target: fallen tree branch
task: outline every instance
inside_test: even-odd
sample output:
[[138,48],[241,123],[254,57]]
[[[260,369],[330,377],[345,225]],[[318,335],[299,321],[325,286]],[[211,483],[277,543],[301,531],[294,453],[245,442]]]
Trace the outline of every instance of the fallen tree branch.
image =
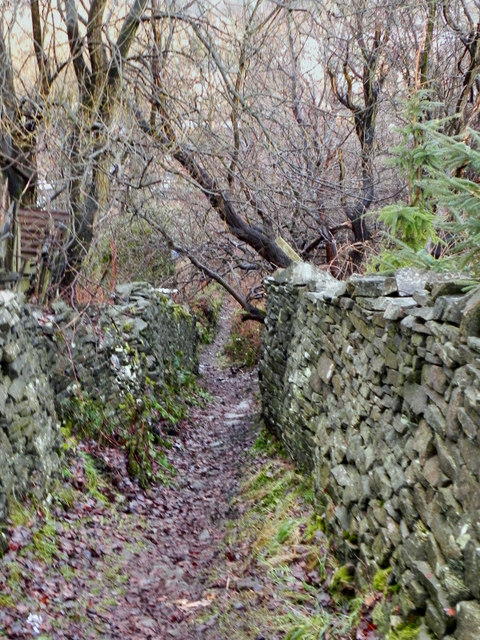
[[226,279],[203,263],[186,248],[175,243],[165,229],[160,225],[148,219],[150,224],[156,228],[162,235],[166,241],[170,249],[185,257],[199,270],[207,277],[213,280],[219,284],[237,301],[240,306],[244,309],[245,313],[242,319],[245,320],[251,319],[263,324],[265,316],[265,312],[257,307],[249,303],[247,299],[242,294],[232,287]]

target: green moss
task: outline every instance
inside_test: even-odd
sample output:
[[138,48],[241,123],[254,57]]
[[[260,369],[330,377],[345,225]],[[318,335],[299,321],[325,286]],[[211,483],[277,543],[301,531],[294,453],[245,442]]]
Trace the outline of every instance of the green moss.
[[48,519],[43,526],[33,533],[33,546],[38,557],[46,563],[50,563],[57,550],[57,539],[55,526],[53,522]]
[[325,525],[323,517],[315,513],[310,519],[307,525],[305,533],[305,537],[306,541],[310,543],[316,539],[319,532],[325,533]]
[[21,504],[17,502],[10,503],[9,512],[9,519],[14,527],[21,526],[29,526],[34,518],[34,514],[32,511],[31,507],[26,506]]
[[345,565],[338,568],[333,575],[330,587],[330,591],[333,593],[342,591],[346,589],[350,589],[353,582],[354,576],[351,565]]
[[13,607],[15,606],[15,602],[11,595],[7,594],[1,594],[0,592],[0,607]]
[[412,624],[403,624],[395,629],[388,632],[385,637],[385,640],[415,640],[418,636],[420,632],[421,628],[420,622]]
[[97,439],[101,433],[109,433],[110,429],[105,414],[105,406],[96,399],[92,398],[86,393],[82,392],[60,402],[60,412],[62,420],[62,433],[64,434],[63,447],[65,451],[75,446],[75,441],[70,434],[73,432],[80,433],[81,436],[91,437]]
[[172,303],[170,300],[170,304],[173,311],[174,317],[177,322],[182,319],[187,319],[190,323],[193,319],[188,309],[182,305],[176,303]]
[[378,629],[380,633],[385,634],[389,630],[390,626],[391,609],[392,609],[391,603],[384,599],[376,604],[372,612],[372,620]]
[[402,621],[400,614],[402,606],[398,597],[392,596],[392,594],[398,591],[398,585],[388,586],[388,570],[381,570],[381,572],[377,572],[373,582],[375,590],[383,592],[383,596],[380,601],[376,604],[372,613],[372,619],[377,628],[379,633],[387,640],[408,640],[416,638],[421,628],[421,619],[408,622]]
[[386,594],[389,577],[392,571],[392,567],[389,567],[385,569],[379,569],[375,574],[372,581],[372,585],[375,590]]
[[357,544],[358,540],[358,537],[356,533],[348,531],[344,531],[343,534],[343,540],[347,541],[353,545]]
[[123,327],[123,331],[127,333],[131,332],[134,326],[133,322],[129,320],[128,320],[124,322]]
[[77,444],[77,440],[72,433],[72,424],[70,420],[61,425],[60,430],[62,437],[62,448],[64,452],[75,451]]

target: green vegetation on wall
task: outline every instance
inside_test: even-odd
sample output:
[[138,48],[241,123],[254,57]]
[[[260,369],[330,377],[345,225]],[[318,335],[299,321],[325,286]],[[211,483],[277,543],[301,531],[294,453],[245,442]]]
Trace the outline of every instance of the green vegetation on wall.
[[[143,486],[158,480],[167,480],[172,472],[167,462],[165,452],[168,445],[168,436],[174,433],[192,403],[203,401],[202,393],[196,384],[195,372],[197,364],[197,337],[194,318],[187,309],[144,283],[133,283],[116,287],[119,304],[88,308],[84,317],[69,318],[66,326],[59,320],[54,339],[53,386],[58,389],[56,404],[57,411],[65,429],[84,438],[91,438],[102,447],[118,447],[126,452],[128,472]],[[72,383],[65,378],[65,371],[72,371]],[[61,360],[64,352],[68,352],[68,361]]]
[[130,350],[131,362],[136,363],[135,370],[138,374],[134,390],[122,389],[116,399],[115,406],[108,404],[76,386],[74,394],[62,400],[60,404],[60,412],[62,421],[67,433],[71,431],[83,437],[92,438],[101,445],[118,447],[124,450],[127,456],[129,473],[143,486],[156,481],[167,481],[174,471],[169,465],[165,455],[165,450],[168,446],[168,437],[187,414],[188,407],[195,403],[204,401],[205,395],[197,385],[195,376],[192,372],[184,368],[180,356],[169,361],[162,383],[156,383],[143,373],[146,369],[146,355]]

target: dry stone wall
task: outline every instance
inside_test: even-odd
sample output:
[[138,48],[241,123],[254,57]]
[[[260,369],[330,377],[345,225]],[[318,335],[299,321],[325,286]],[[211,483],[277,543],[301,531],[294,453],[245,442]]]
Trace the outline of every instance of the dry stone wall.
[[[8,503],[15,499],[20,500],[27,492],[41,497],[56,471],[59,463],[59,431],[57,426],[53,395],[45,364],[47,355],[39,332],[31,335],[23,323],[32,319],[27,310],[20,305],[14,294],[9,291],[0,291],[0,522],[4,521],[7,513]],[[0,532],[0,552],[6,543],[4,534]]]
[[354,561],[358,583],[369,581],[381,569],[392,567],[391,578],[399,587],[391,607],[399,606],[404,619],[421,616],[434,637],[461,640],[480,640],[480,292],[464,293],[465,281],[429,281],[425,274],[400,273],[395,277],[358,277],[342,283],[308,265],[298,264],[268,280],[268,305],[260,368],[263,419],[304,467],[314,473],[318,505],[346,563]]
[[[54,303],[51,312],[25,305],[10,291],[0,291],[0,523],[5,520],[10,502],[32,494],[40,498],[45,496],[59,470],[61,443],[60,427],[62,416],[71,398],[88,397],[105,408],[104,417],[113,416],[128,393],[133,400],[141,402],[147,385],[149,393],[161,392],[165,377],[171,368],[197,371],[197,336],[194,318],[184,308],[177,305],[163,292],[143,283],[118,286],[115,304],[89,307],[82,311],[75,311],[62,302]],[[7,541],[0,533],[0,552]]]
[[158,290],[145,283],[133,283],[117,286],[115,305],[92,305],[81,312],[76,312],[62,302],[54,303],[52,313],[45,313],[41,310],[32,311],[42,332],[49,360],[48,365],[51,383],[56,397],[57,409],[80,390],[83,395],[101,402],[113,414],[127,391],[136,399],[141,398],[146,383],[154,389],[160,389],[170,368],[182,367],[193,372],[197,370],[197,336],[195,318],[183,307],[177,304],[162,290]]

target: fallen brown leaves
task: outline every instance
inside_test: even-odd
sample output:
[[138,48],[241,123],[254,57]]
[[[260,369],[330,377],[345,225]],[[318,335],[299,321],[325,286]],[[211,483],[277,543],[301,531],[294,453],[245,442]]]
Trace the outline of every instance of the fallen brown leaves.
[[[64,481],[60,483],[48,506],[30,507],[20,505],[8,523],[9,548],[0,562],[0,636],[13,639],[68,640],[110,639],[151,640],[230,640],[262,637],[255,630],[259,616],[263,616],[268,630],[270,620],[281,615],[293,614],[300,606],[313,616],[322,610],[332,616],[332,630],[346,612],[337,610],[321,574],[301,539],[291,539],[269,566],[259,562],[259,550],[250,539],[225,541],[227,519],[234,523],[251,505],[240,498],[230,502],[238,490],[253,437],[251,428],[255,411],[255,372],[218,370],[215,357],[228,335],[228,318],[224,318],[217,341],[203,353],[202,364],[206,387],[214,400],[205,408],[195,407],[170,442],[167,459],[177,472],[170,484],[141,489],[127,474],[125,460],[119,450],[100,448],[93,442],[81,442],[69,459]],[[355,640],[377,640],[369,613],[374,601],[365,603]],[[289,572],[286,586],[279,589],[279,575],[287,565]],[[227,634],[221,618],[225,610],[231,618]],[[272,640],[283,636],[275,631],[264,637]],[[263,461],[250,461],[254,471]],[[300,506],[292,517],[302,517]],[[319,551],[324,541],[318,536]],[[324,639],[337,637],[328,632]]]

